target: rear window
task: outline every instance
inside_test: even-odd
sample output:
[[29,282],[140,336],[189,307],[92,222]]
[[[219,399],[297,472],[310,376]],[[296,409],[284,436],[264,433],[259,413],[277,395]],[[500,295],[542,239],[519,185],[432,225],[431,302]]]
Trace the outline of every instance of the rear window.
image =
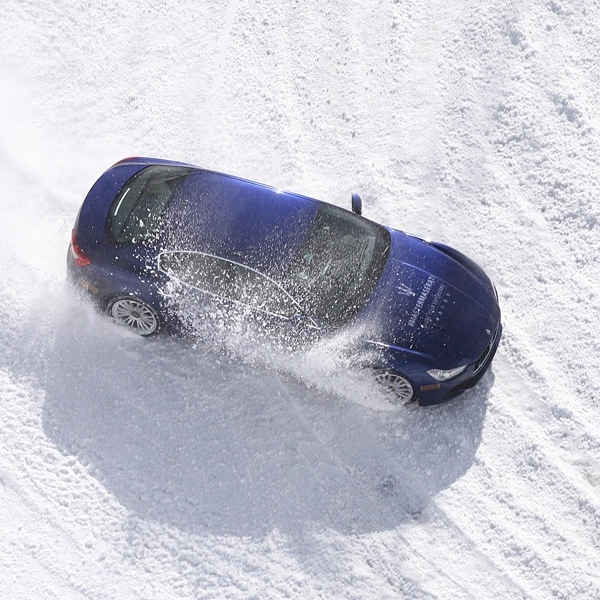
[[192,170],[188,168],[159,165],[147,167],[132,177],[118,193],[110,208],[107,219],[107,232],[109,237],[118,243],[143,241],[157,229],[162,215],[171,199],[183,181]]

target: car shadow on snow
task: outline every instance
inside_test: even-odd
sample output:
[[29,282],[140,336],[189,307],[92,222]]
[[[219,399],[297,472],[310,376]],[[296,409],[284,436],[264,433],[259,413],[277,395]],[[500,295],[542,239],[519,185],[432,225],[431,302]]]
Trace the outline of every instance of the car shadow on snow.
[[[245,361],[181,340],[164,337],[142,339],[78,308],[60,317],[53,346],[47,358],[43,418],[45,432],[62,451],[76,456],[134,518],[147,519],[196,534],[264,537],[275,529],[293,537],[330,527],[346,535],[393,529],[406,520],[418,518],[431,497],[460,478],[471,466],[481,438],[492,374],[488,374],[479,387],[447,405],[426,409],[413,406],[381,410],[366,407],[346,392],[313,382],[309,384],[264,361]],[[368,385],[367,393],[378,395],[377,387]]]

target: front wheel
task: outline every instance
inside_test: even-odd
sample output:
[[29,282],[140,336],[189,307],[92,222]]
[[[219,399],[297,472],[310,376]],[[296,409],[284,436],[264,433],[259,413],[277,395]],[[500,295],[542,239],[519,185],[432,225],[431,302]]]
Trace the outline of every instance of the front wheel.
[[391,371],[383,370],[374,375],[377,383],[383,386],[385,390],[389,392],[393,403],[400,404],[406,404],[412,402],[415,398],[413,387],[409,381],[400,375]]
[[131,296],[124,296],[113,299],[109,305],[108,311],[116,323],[127,327],[142,336],[150,336],[156,334],[160,328],[160,321],[157,313],[152,307],[143,301]]

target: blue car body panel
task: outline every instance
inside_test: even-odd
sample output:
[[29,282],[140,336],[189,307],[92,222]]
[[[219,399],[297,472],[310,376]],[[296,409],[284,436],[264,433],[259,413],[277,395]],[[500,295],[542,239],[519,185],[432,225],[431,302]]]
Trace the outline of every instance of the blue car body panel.
[[[213,255],[254,269],[276,282],[283,282],[293,260],[303,246],[322,202],[235,177],[172,161],[137,158],[121,161],[103,174],[90,190],[80,210],[73,230],[77,244],[89,258],[90,264],[78,268],[69,252],[68,271],[72,279],[84,285],[104,308],[111,298],[121,295],[135,296],[154,307],[172,332],[179,327],[165,308],[164,285],[170,278],[157,268],[158,255],[164,251],[183,251]],[[384,228],[390,233],[387,260],[370,295],[355,315],[340,328],[352,331],[359,352],[369,366],[394,371],[408,378],[422,406],[444,402],[476,384],[488,368],[498,346],[501,334],[500,311],[493,284],[481,268],[461,253],[443,244],[429,242],[390,228]],[[107,216],[115,198],[126,183],[149,165],[179,166],[191,169],[164,210],[157,234],[143,243],[116,243],[107,232]],[[426,372],[431,369],[447,370],[464,366],[464,372],[446,381],[437,381]],[[318,324],[319,336],[331,335],[340,329],[324,323],[314,315],[308,315],[311,323]]]
[[481,284],[470,272],[450,258],[417,239],[399,232],[392,231],[392,246],[388,263],[365,311],[369,311],[368,322],[379,326],[379,331],[373,334],[377,339],[395,346],[409,349],[413,348],[437,361],[441,369],[444,361],[452,364],[466,355],[475,345],[492,309],[492,303],[488,294],[483,293]]

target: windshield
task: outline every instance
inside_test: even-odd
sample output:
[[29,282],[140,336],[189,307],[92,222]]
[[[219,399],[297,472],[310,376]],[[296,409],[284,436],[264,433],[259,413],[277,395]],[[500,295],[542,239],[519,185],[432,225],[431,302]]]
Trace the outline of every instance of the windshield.
[[107,221],[107,229],[110,238],[117,242],[139,242],[145,239],[158,227],[161,216],[170,200],[185,177],[191,172],[190,168],[156,165],[145,168],[132,177],[123,187],[117,195],[109,211]]
[[366,302],[378,281],[387,259],[390,245],[390,234],[385,228],[347,211],[322,203],[309,232],[300,250],[292,262],[284,285],[302,304],[328,325],[341,325],[350,320]]

